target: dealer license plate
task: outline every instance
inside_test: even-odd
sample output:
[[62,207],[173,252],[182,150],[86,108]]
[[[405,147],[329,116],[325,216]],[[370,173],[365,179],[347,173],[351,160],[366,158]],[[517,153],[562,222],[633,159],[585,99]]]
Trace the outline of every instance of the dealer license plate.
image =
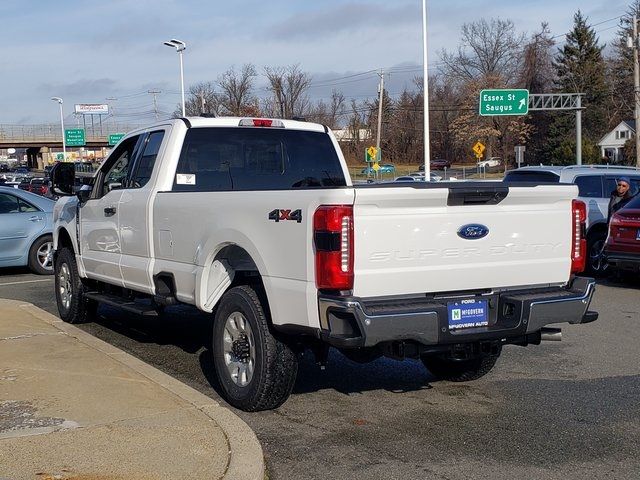
[[488,326],[488,304],[487,300],[466,299],[453,302],[448,302],[448,325],[450,330]]

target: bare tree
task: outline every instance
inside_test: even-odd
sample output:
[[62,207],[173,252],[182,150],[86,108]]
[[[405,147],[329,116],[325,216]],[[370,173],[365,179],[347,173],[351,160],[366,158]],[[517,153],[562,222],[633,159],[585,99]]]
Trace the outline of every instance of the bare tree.
[[264,105],[271,110],[270,114],[287,118],[298,116],[303,117],[308,108],[309,102],[306,92],[311,82],[311,76],[305,72],[301,71],[299,64],[295,64],[287,67],[265,67],[265,74],[269,82],[269,89],[273,96],[273,102],[269,102]]
[[321,100],[315,104],[310,106],[308,113],[304,115],[308,120],[325,125],[333,129],[340,127],[340,118],[345,112],[345,100],[344,95],[340,92],[333,90],[329,104]]
[[[203,113],[217,116],[220,112],[220,105],[216,91],[214,82],[202,82],[191,86],[185,100],[185,111],[187,116],[197,116]],[[182,106],[179,104],[172,114],[173,118],[177,118],[182,117]]]
[[457,53],[450,53],[444,50],[441,53],[444,69],[448,76],[453,78],[470,80],[487,77],[499,77],[507,84],[517,78],[516,74],[520,61],[520,57],[524,40],[524,34],[516,34],[514,23],[510,20],[493,19],[489,21],[482,19],[476,22],[464,24],[461,31],[462,38]]
[[553,49],[555,42],[548,27],[548,23],[542,22],[540,31],[533,34],[524,48],[522,64],[519,84],[533,93],[547,93],[551,91],[555,74],[553,66]]
[[230,115],[241,116],[255,111],[256,100],[252,93],[253,89],[253,79],[257,75],[255,67],[251,64],[245,64],[238,73],[233,66],[219,77],[218,83],[222,91],[220,102],[225,112]]

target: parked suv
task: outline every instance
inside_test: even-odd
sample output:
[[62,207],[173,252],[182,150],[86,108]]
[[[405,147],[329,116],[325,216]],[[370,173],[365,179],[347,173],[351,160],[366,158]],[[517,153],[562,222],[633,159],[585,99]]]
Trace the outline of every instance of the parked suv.
[[524,167],[506,172],[504,182],[561,183],[575,183],[579,189],[579,199],[586,203],[588,212],[586,225],[588,250],[587,271],[592,274],[596,275],[604,273],[606,265],[603,261],[603,247],[607,237],[607,227],[608,205],[611,192],[615,190],[617,178],[624,176],[630,178],[633,192],[640,188],[640,169],[633,167],[603,165],[575,166],[536,166]]

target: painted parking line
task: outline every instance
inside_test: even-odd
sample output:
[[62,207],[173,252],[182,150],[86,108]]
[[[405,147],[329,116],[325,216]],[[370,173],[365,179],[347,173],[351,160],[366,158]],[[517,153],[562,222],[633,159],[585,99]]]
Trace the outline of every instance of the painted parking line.
[[3,286],[16,285],[23,284],[38,283],[49,282],[53,281],[53,277],[49,279],[35,280],[27,281],[23,281],[13,282],[1,283],[0,281],[0,287]]

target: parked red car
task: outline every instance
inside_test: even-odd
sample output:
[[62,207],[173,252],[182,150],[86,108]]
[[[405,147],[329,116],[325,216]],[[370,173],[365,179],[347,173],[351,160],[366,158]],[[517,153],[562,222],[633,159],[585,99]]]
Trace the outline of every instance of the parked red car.
[[620,270],[636,272],[640,271],[640,196],[637,196],[620,210],[613,214],[610,222],[609,233],[605,248],[605,253],[609,265]]
[[[441,170],[445,168],[449,169],[450,167],[451,169],[451,161],[444,159],[431,159],[430,162],[430,169],[433,170]],[[422,164],[420,165],[419,166],[419,171],[424,171],[424,165]]]

